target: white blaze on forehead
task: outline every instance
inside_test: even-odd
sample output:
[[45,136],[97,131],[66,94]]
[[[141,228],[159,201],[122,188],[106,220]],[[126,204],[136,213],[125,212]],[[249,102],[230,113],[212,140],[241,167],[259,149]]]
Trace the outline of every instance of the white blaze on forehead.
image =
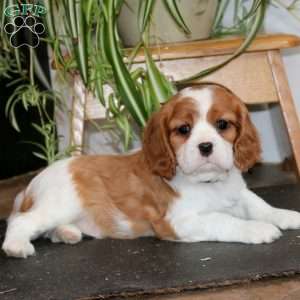
[[193,98],[197,105],[200,115],[200,119],[205,120],[208,112],[212,105],[213,101],[213,93],[211,89],[207,88],[196,89],[194,88],[187,88],[180,91],[181,96],[184,97],[188,97]]

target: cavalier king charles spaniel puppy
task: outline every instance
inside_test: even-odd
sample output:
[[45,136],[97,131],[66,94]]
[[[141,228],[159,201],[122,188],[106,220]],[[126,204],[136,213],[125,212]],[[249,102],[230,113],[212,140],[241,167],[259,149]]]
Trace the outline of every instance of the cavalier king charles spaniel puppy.
[[203,84],[183,89],[174,96],[157,112],[153,114],[145,129],[141,150],[125,155],[92,155],[75,157],[56,162],[47,168],[34,178],[26,189],[17,195],[12,213],[9,218],[5,239],[2,248],[8,256],[21,257],[25,258],[36,253],[31,241],[40,236],[48,237],[53,242],[60,242],[72,244],[79,242],[84,234],[100,239],[105,237],[130,239],[145,236],[155,236],[161,239],[184,242],[214,241],[247,243],[252,244],[269,243],[280,237],[282,230],[300,228],[300,212],[274,208],[247,188],[241,173],[254,165],[260,158],[260,144],[257,132],[251,121],[246,107],[240,99],[225,87],[214,84]]

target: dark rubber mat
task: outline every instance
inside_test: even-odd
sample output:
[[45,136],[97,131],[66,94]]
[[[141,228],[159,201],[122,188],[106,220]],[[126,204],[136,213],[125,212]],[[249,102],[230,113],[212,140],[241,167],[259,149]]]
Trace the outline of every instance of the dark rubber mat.
[[[189,244],[161,241],[151,238],[146,238],[134,240],[95,240],[87,239],[74,246],[59,244],[52,244],[46,240],[39,240],[35,242],[37,256],[24,260],[8,258],[1,251],[0,258],[0,300],[11,299],[78,299],[82,298],[103,299],[112,295],[154,293],[186,290],[231,284],[247,280],[255,280],[266,277],[283,276],[300,273],[300,230],[295,231],[286,231],[281,239],[271,244],[259,245],[247,245],[235,243],[223,243],[205,242]],[[269,188],[263,188],[255,190],[273,205],[280,207],[300,210],[300,185],[286,185]],[[1,227],[1,240],[3,239],[4,225]]]

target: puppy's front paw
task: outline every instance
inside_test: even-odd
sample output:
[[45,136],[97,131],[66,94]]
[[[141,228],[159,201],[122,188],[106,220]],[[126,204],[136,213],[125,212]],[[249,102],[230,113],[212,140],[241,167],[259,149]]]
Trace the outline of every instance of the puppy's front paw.
[[300,213],[296,211],[280,209],[278,209],[272,216],[273,224],[277,226],[281,229],[283,230],[290,229],[299,229],[300,227]]
[[271,224],[262,222],[254,221],[249,221],[247,225],[247,227],[244,232],[245,243],[256,244],[266,243],[270,243],[277,239],[281,236],[281,231],[275,226]]
[[35,250],[33,245],[28,241],[20,240],[11,240],[9,241],[4,241],[2,248],[3,250],[6,254],[8,256],[23,258],[26,258],[35,254]]

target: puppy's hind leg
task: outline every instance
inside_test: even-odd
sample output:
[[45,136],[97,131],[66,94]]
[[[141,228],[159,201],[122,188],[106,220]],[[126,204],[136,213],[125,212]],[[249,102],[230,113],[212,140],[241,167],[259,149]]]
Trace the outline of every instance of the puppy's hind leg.
[[41,228],[41,218],[33,211],[28,212],[15,214],[10,217],[8,221],[7,229],[4,242],[3,243],[2,248],[8,256],[21,257],[25,258],[29,256],[34,255],[35,251],[33,246],[30,241],[39,235]]
[[2,247],[8,256],[22,257],[26,257],[34,254],[34,248],[30,241],[47,232],[51,232],[60,225],[73,224],[80,216],[82,212],[82,208],[80,199],[74,185],[69,168],[70,158],[54,163],[43,171],[36,177],[31,182],[24,193],[17,197],[14,210],[8,221],[8,226],[4,242]]
[[75,235],[79,236],[77,230],[72,236],[71,232],[67,230],[69,228],[59,227],[66,222],[72,222],[72,219],[77,217],[75,216],[68,216],[68,218],[64,218],[63,215],[56,214],[55,212],[47,211],[47,214],[45,214],[45,210],[40,208],[34,207],[29,211],[22,213],[18,213],[14,214],[9,218],[8,223],[5,239],[2,248],[8,256],[20,257],[25,258],[29,256],[34,255],[35,251],[33,246],[30,241],[36,238],[40,235],[46,232],[51,232],[57,228],[61,228],[62,232],[65,231],[65,234],[69,233],[69,237],[75,241],[77,238],[78,242],[81,239],[81,234],[79,240]]

